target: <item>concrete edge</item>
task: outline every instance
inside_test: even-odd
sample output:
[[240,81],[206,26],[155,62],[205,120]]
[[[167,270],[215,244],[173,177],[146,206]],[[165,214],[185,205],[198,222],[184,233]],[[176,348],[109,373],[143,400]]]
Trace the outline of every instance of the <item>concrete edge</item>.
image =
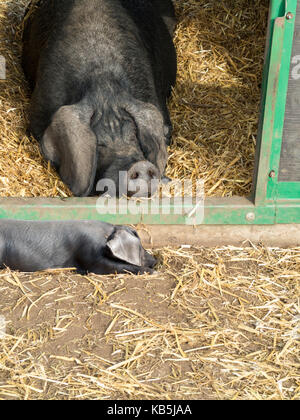
[[208,247],[225,246],[229,246],[248,247],[250,243],[255,244],[263,243],[265,245],[271,247],[279,247],[284,248],[300,246],[300,224],[279,224],[275,225],[202,225],[198,226],[178,225],[138,225],[136,228],[142,240],[143,245],[147,248],[157,248],[169,246],[178,247],[183,245]]

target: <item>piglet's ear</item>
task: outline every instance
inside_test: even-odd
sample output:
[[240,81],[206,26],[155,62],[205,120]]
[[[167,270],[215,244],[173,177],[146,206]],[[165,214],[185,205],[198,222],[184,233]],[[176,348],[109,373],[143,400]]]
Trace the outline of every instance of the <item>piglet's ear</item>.
[[113,256],[114,257],[121,260],[133,265],[138,266],[142,266],[142,249],[140,239],[136,236],[131,233],[127,230],[123,229],[118,229],[114,234],[112,238],[107,242],[107,246]]
[[41,142],[41,149],[45,158],[51,161],[57,169],[62,180],[71,190],[75,196],[87,196],[93,187],[97,163],[97,142],[95,134],[90,127],[90,123],[93,113],[89,107],[78,105],[62,106],[54,115],[50,125],[45,132]]

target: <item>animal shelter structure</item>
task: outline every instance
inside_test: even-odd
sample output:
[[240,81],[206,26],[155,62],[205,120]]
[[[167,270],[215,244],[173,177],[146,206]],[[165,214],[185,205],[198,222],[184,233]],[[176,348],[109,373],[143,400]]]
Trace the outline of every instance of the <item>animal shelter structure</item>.
[[[256,149],[255,166],[252,191],[250,197],[210,197],[204,200],[204,217],[201,225],[259,225],[292,224],[300,223],[300,118],[299,114],[300,104],[300,0],[270,0],[269,19],[261,98],[260,121]],[[162,206],[156,214],[133,213],[99,214],[96,208],[96,198],[9,198],[1,200],[0,218],[33,219],[98,219],[112,223],[124,224],[171,225],[186,225],[188,216],[194,207],[189,205],[182,214],[176,214],[175,205],[167,215]]]

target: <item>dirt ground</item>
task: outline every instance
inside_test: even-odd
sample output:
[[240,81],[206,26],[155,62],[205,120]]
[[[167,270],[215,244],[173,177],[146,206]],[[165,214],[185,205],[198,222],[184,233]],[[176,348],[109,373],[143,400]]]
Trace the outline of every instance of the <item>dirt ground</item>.
[[2,318],[2,335],[0,334],[0,398],[5,399],[255,399],[300,399],[300,249],[232,248],[208,249],[163,249],[155,252],[161,261],[156,274],[144,276],[82,276],[63,271],[51,273],[24,274],[7,271],[0,272],[0,314]]

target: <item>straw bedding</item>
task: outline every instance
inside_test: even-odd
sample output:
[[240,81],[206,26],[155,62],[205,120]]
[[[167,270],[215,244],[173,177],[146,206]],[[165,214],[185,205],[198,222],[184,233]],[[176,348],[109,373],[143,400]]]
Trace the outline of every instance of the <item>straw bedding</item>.
[[150,276],[80,276],[65,271],[50,273],[22,274],[8,271],[0,273],[0,314],[5,316],[7,335],[0,338],[0,398],[41,399],[238,399],[300,399],[300,281],[300,248],[287,250],[254,247],[250,248],[178,249],[157,250],[161,260],[158,274]]
[[[176,32],[175,41],[179,60],[178,82],[170,102],[170,108],[174,129],[173,143],[170,148],[167,174],[174,179],[192,178],[205,180],[206,194],[219,196],[246,195],[250,192],[257,130],[258,114],[268,6],[268,0],[228,0],[220,1],[198,0],[175,0],[179,24]],[[20,65],[22,22],[22,17],[29,0],[2,0],[0,6],[0,54],[7,59],[7,80],[0,83],[0,196],[69,196],[70,193],[50,167],[41,158],[36,142],[26,135],[29,94]]]

